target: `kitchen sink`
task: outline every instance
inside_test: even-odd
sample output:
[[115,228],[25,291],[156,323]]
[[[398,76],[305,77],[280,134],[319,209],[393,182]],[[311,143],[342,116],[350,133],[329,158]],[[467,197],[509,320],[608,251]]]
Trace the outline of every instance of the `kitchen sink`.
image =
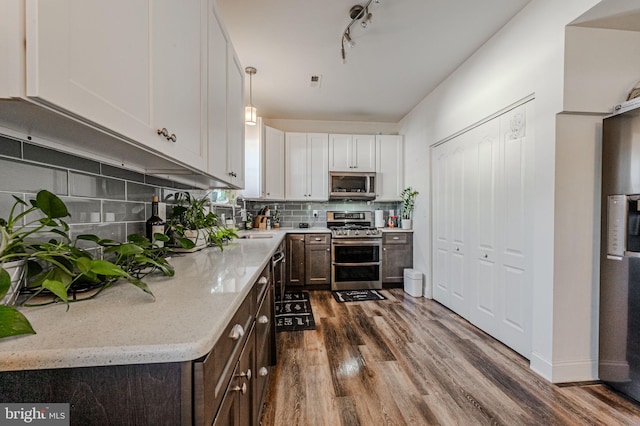
[[240,239],[248,239],[269,238],[273,238],[275,234],[271,233],[264,233],[257,231],[259,232],[251,233],[244,233],[240,235],[239,236]]

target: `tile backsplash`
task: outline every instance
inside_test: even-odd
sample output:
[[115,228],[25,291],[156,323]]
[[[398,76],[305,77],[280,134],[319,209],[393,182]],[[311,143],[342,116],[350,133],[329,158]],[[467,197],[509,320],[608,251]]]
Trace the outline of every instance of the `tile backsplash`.
[[[72,216],[67,220],[71,229],[71,237],[88,233],[123,242],[130,233],[144,234],[146,218],[151,215],[151,200],[154,195],[167,202],[167,210],[171,209],[172,195],[179,191],[188,191],[198,197],[206,195],[206,191],[189,187],[179,182],[167,180],[36,145],[29,142],[0,135],[0,217],[6,218],[14,201],[13,195],[27,202],[41,189],[46,189],[58,195],[66,204]],[[255,216],[263,207],[268,206],[271,211],[278,210],[281,227],[297,227],[302,222],[321,227],[326,227],[326,210],[350,211],[383,209],[387,219],[389,208],[398,211],[400,204],[391,202],[382,203],[357,201],[291,202],[245,201],[247,209]],[[238,201],[236,207],[215,205],[213,212],[230,219],[235,212],[236,223],[240,224],[240,212],[242,201]],[[318,210],[318,218],[313,217],[313,210]]]

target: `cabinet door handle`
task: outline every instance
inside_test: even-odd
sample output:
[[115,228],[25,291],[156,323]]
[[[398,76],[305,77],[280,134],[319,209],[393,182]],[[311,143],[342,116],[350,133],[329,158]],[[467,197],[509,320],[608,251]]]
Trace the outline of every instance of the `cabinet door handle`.
[[262,277],[258,280],[258,284],[266,284],[268,283],[268,279],[266,277]]
[[243,327],[239,324],[235,324],[232,328],[231,332],[229,336],[231,339],[236,341],[240,339],[244,334],[245,332]]
[[268,375],[268,369],[265,367],[261,367],[259,370],[258,374],[260,377],[264,377]]
[[231,389],[233,391],[237,391],[241,392],[242,395],[245,395],[247,391],[247,387],[246,383],[243,383],[242,386],[236,386]]
[[258,318],[258,323],[263,324],[267,324],[269,321],[268,317],[265,315],[263,315]]
[[246,377],[247,380],[251,380],[252,374],[252,372],[250,368],[245,372],[241,372],[236,376],[239,377]]

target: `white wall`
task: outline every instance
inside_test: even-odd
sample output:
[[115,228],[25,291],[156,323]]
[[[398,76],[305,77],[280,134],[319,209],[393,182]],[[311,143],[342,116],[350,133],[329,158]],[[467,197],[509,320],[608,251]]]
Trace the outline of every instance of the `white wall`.
[[[564,56],[564,42],[565,26],[596,4],[597,0],[577,0],[558,2],[554,0],[533,0],[530,4],[419,104],[401,123],[400,133],[405,135],[405,184],[415,186],[424,196],[417,198],[414,244],[414,267],[426,273],[430,277],[429,181],[429,147],[518,101],[532,94],[535,96],[535,112],[532,121],[535,127],[535,171],[534,196],[530,203],[533,213],[534,256],[533,329],[531,368],[549,380],[564,381],[561,368],[556,369],[554,363],[555,348],[553,344],[554,322],[554,221],[556,114],[563,110]],[[575,330],[575,335],[588,338],[592,335],[591,324],[587,323]],[[592,357],[591,350],[571,356],[581,362]],[[584,380],[592,379],[592,369],[586,368],[580,372]],[[564,359],[570,364],[573,359]]]

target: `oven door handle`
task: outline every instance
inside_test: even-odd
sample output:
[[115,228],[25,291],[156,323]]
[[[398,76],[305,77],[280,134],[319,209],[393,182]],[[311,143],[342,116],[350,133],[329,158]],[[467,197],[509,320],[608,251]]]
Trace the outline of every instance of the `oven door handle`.
[[381,246],[381,240],[379,239],[375,240],[375,241],[363,239],[359,239],[357,240],[332,240],[332,245],[337,246],[351,246],[355,245],[364,246]]
[[332,262],[332,265],[337,266],[345,266],[349,267],[354,266],[377,266],[381,265],[381,264],[380,260],[376,262],[352,262],[348,263],[340,262]]

